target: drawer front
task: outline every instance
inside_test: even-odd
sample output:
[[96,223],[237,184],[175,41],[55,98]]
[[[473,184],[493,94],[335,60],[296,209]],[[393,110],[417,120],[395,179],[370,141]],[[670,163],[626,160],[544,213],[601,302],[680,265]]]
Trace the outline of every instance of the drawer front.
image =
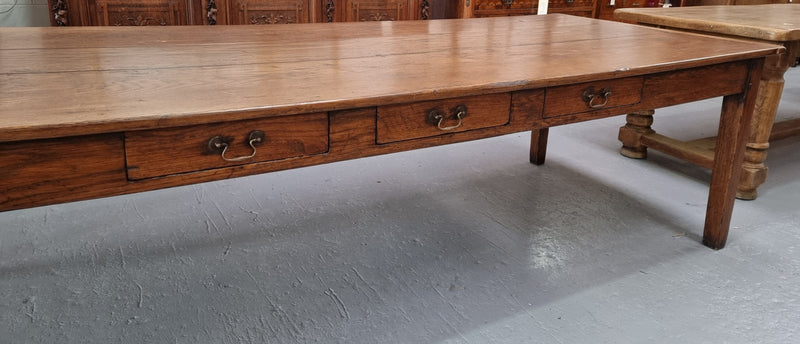
[[262,162],[320,154],[328,152],[328,117],[326,113],[317,113],[293,116],[286,116],[226,123],[219,123],[182,127],[129,132],[125,132],[125,145],[128,179],[135,180],[174,174],[192,172]]
[[640,103],[642,97],[643,81],[642,76],[622,79],[587,83],[582,84],[549,88],[546,90],[545,99],[544,118],[548,118],[607,109]]
[[86,199],[105,195],[111,190],[117,190],[126,185],[124,162],[123,140],[121,134],[104,134],[98,135],[29,141],[0,143],[0,211]]
[[504,125],[508,123],[510,118],[510,93],[497,94],[458,98],[378,107],[377,112],[377,143],[381,144],[407,140]]

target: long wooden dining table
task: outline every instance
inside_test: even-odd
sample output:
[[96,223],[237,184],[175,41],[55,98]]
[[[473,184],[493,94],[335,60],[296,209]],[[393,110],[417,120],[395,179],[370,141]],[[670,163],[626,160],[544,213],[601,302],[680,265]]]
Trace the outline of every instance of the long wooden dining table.
[[627,24],[558,14],[539,16],[395,22],[238,26],[0,28],[0,211],[5,211],[152,190],[473,140],[524,131],[531,131],[530,162],[544,163],[549,128],[709,98],[722,97],[718,140],[729,144],[716,146],[702,243],[717,250],[725,245],[758,82],[765,58],[783,51],[781,46],[659,30]]

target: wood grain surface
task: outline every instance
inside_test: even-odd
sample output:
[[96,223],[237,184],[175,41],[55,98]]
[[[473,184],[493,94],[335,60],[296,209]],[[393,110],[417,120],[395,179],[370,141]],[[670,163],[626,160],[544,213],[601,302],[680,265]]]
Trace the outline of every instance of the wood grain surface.
[[300,24],[290,27],[208,26],[150,27],[0,28],[0,141],[48,138],[145,129],[336,110],[518,90],[658,72],[761,56],[777,48],[771,45],[684,35],[620,23],[557,14],[541,16],[369,23]]
[[765,5],[729,6],[699,6],[664,8],[628,8],[616,10],[613,17],[618,20],[647,23],[651,25],[661,25],[673,28],[679,28],[707,33],[713,33],[779,42],[793,41],[800,40],[800,7],[796,4],[769,4]]

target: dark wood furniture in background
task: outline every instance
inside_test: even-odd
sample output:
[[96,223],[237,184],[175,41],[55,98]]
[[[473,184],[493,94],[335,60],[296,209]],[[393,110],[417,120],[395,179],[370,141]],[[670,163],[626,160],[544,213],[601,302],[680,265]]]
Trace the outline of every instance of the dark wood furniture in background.
[[[48,0],[51,11],[51,24],[55,26],[105,26],[178,25],[255,24],[270,24],[357,21],[412,20],[483,17],[537,14],[539,1],[535,0]],[[596,18],[605,8],[598,9],[598,0],[551,0],[549,4],[548,13],[561,13]],[[618,0],[622,4],[640,0]]]
[[569,124],[709,98],[723,97],[719,133],[720,144],[714,155],[703,242],[716,250],[725,246],[748,126],[756,98],[752,84],[759,80],[765,57],[784,49],[780,46],[682,33],[567,15],[551,15],[450,20],[278,25],[236,25],[214,28],[202,26],[122,27],[0,28],[0,72],[4,97],[0,98],[0,211],[116,195],[217,180],[479,139],[525,131],[532,132],[530,158],[535,165],[544,163],[549,127]]
[[407,20],[431,19],[435,16],[443,18],[454,9],[441,6],[442,1],[431,7],[432,0],[48,0],[52,11],[51,24],[55,26],[126,26],[159,25],[274,24],[357,21]]
[[[504,16],[523,15],[538,14],[539,0],[457,0],[459,5],[458,14],[460,18]],[[548,13],[559,13],[575,15],[595,18],[595,0],[550,0],[548,7]]]
[[[770,4],[745,6],[700,6],[694,7],[626,9],[615,12],[616,18],[646,25],[719,36],[745,39],[784,45],[786,49],[784,54],[771,56],[767,58],[758,93],[753,123],[743,166],[742,178],[737,191],[737,198],[751,200],[757,198],[757,189],[766,179],[768,169],[765,163],[770,141],[800,134],[800,118],[774,123],[784,84],[783,75],[797,60],[800,55],[800,4]],[[620,129],[619,137],[623,144],[622,155],[634,158],[645,158],[648,147],[670,154],[704,167],[713,165],[713,153],[716,141],[713,137],[686,142],[679,141],[656,133],[651,126],[653,122],[653,110],[628,115],[626,125]]]
[[[362,21],[407,20],[484,17],[538,14],[539,0],[47,0],[51,10],[51,24],[55,26],[107,26],[261,24]],[[614,10],[623,8],[655,7],[660,5],[666,0],[550,0],[547,13],[559,13],[612,20]],[[754,4],[771,3],[785,3],[790,0],[671,0],[675,6]]]

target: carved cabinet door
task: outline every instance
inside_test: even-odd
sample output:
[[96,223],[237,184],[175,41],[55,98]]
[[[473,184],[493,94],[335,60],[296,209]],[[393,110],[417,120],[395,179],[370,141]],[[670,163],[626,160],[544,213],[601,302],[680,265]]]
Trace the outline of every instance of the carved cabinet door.
[[312,1],[308,0],[232,0],[230,3],[229,14],[230,24],[253,24],[257,25],[270,24],[308,23],[313,21],[310,12],[310,5]]
[[187,5],[185,1],[179,0],[141,0],[137,1],[123,0],[97,0],[95,6],[96,10],[95,25],[106,26],[135,26],[158,25],[187,25]]
[[[443,0],[48,0],[51,11],[51,24],[59,26],[68,25],[102,25],[106,26],[151,25],[216,25],[239,24],[270,24],[357,21],[407,20],[430,19],[431,3],[437,4],[444,8]],[[451,8],[456,8],[456,3],[450,3]]]
[[412,0],[348,0],[345,2],[344,15],[344,21],[390,21],[401,20],[420,19],[418,1]]
[[473,0],[473,14],[475,17],[498,16],[532,14],[536,14],[538,7],[538,0]]
[[387,20],[391,21],[398,20],[408,20],[407,5],[407,1],[403,0],[398,1],[348,0],[346,4],[345,13],[345,21],[382,21]]

